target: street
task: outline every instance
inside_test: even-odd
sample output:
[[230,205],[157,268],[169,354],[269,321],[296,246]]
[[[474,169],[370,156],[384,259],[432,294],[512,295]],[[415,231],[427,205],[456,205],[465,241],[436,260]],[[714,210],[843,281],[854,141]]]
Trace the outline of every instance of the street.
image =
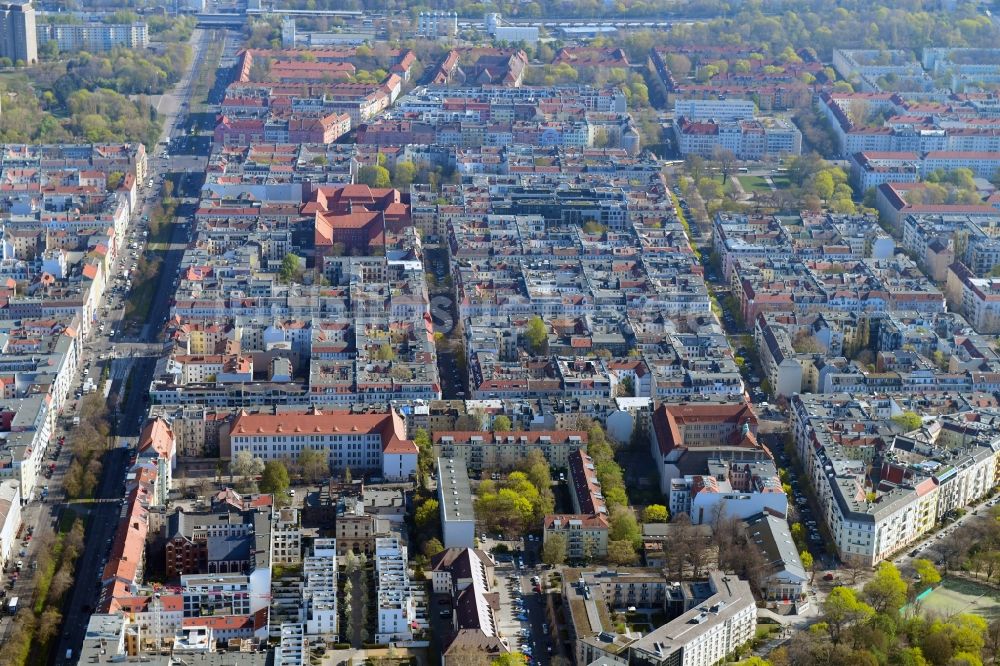
[[[110,288],[100,315],[102,324],[89,344],[80,365],[93,377],[100,377],[100,360],[110,364],[109,381],[113,382],[109,403],[116,444],[104,457],[102,474],[93,502],[74,506],[86,523],[84,549],[77,562],[75,576],[76,582],[64,603],[64,624],[50,657],[52,664],[76,663],[65,658],[68,649],[78,654],[90,615],[98,604],[103,571],[123,506],[124,484],[130,449],[121,445],[125,439],[132,445],[140,432],[146,413],[146,393],[162,348],[157,338],[168,313],[173,292],[173,283],[187,239],[187,229],[179,224],[172,224],[169,244],[162,252],[164,258],[151,305],[138,335],[130,339],[122,329],[125,304],[130,295],[122,288],[118,299]],[[161,98],[161,111],[164,118],[163,140],[183,134],[184,109],[188,106],[197,69],[205,64],[203,56],[209,33],[197,29],[192,36],[192,64],[173,90]],[[146,187],[143,192],[145,200],[133,219],[128,240],[133,250],[132,258],[120,257],[111,275],[120,275],[127,261],[134,261],[139,252],[143,252],[146,235],[141,232],[150,210],[156,205],[160,191],[157,187]],[[187,156],[176,162],[158,155],[149,158],[149,178],[153,180],[170,170],[203,172],[206,156]],[[47,515],[40,507],[35,518],[52,530],[60,505],[50,504]],[[51,482],[58,487],[69,460],[69,451],[61,456]]]

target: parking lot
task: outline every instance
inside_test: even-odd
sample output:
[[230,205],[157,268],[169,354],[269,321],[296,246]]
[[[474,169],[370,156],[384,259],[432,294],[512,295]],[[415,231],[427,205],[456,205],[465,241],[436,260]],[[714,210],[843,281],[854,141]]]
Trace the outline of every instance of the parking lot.
[[508,639],[511,650],[520,651],[528,657],[530,663],[549,664],[552,646],[548,636],[549,629],[545,616],[544,596],[540,586],[542,572],[535,568],[518,568],[512,563],[504,563],[503,569],[498,563],[496,575],[500,597],[499,629]]

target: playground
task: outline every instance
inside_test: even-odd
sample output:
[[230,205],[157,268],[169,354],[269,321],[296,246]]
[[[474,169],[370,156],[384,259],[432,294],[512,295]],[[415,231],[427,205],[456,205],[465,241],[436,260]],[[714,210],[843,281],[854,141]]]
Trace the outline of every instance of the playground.
[[1000,592],[988,586],[964,579],[946,577],[939,586],[924,594],[919,603],[924,613],[934,613],[945,617],[961,613],[969,613],[981,616],[990,621],[1000,616]]

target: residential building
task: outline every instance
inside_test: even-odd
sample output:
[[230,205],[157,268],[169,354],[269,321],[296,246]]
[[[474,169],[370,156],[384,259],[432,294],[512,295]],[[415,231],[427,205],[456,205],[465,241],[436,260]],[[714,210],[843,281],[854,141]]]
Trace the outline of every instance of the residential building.
[[[961,413],[949,413],[954,403],[946,403],[936,408],[944,415],[927,417],[927,423],[913,432],[905,433],[887,417],[915,408],[923,413],[935,408],[923,393],[922,406],[910,405],[904,397],[858,399],[849,395],[809,396],[799,395],[792,398],[792,422],[796,445],[804,461],[810,482],[815,486],[821,510],[841,558],[871,566],[904,549],[931,530],[940,516],[982,498],[995,483],[997,443],[993,433],[994,414],[967,403]],[[865,467],[878,459],[877,484],[872,486]]]
[[129,24],[112,24],[97,22],[89,22],[77,24],[47,23],[37,25],[37,44],[44,45],[51,41],[56,42],[59,53],[71,53],[82,51],[93,53],[109,52],[115,48],[146,49],[149,44],[148,28],[146,22],[137,22]]
[[375,642],[382,644],[398,641],[405,641],[412,639],[412,624],[415,613],[414,601],[411,595],[408,571],[407,548],[401,544],[397,538],[378,538],[375,546],[376,604],[377,618]]
[[476,529],[472,493],[467,468],[462,460],[439,457],[437,461],[437,472],[438,492],[441,515],[443,542],[445,548],[474,548]]
[[679,664],[686,666],[711,666],[723,660],[737,648],[751,641],[755,637],[757,611],[755,599],[747,582],[720,572],[712,572],[707,583],[712,593],[708,598],[683,614],[640,638],[629,646],[629,663],[656,666]]
[[303,559],[303,579],[302,596],[304,603],[305,631],[308,636],[321,636],[327,639],[336,641],[339,637],[338,611],[337,596],[338,591],[337,576],[337,540],[325,538],[316,538],[313,544],[313,554]]
[[452,459],[461,459],[470,471],[479,472],[489,470],[503,471],[513,469],[533,451],[540,451],[553,469],[565,469],[568,465],[570,453],[587,443],[587,433],[580,431],[564,431],[516,430],[500,432],[486,432],[482,431],[462,432],[446,430],[433,432],[434,456]]
[[755,160],[786,155],[797,155],[801,153],[802,134],[790,121],[774,118],[758,118],[732,121],[698,120],[675,116],[673,125],[681,155],[695,154],[710,158],[720,150],[729,151],[738,159]]
[[240,512],[229,511],[190,513],[178,510],[168,516],[166,526],[166,574],[168,578],[176,578],[185,574],[248,574],[264,564],[259,559],[262,554],[269,560],[271,555],[271,524],[269,512],[255,510]]
[[430,567],[433,593],[455,596],[474,583],[474,578],[479,578],[479,584],[485,590],[491,589],[494,576],[495,563],[488,552],[469,548],[448,548],[431,558]]
[[15,0],[7,2],[0,3],[0,57],[7,57],[14,63],[22,62],[29,65],[38,61],[35,11],[30,0]]
[[545,516],[543,523],[543,543],[556,535],[560,535],[566,541],[566,557],[572,561],[586,561],[606,557],[610,528],[608,517],[603,514],[572,514],[564,515],[556,514]]
[[962,262],[956,262],[948,266],[946,288],[950,305],[961,312],[978,333],[985,334],[1000,334],[1000,279],[989,277],[976,277]]
[[302,563],[302,531],[298,509],[293,507],[285,507],[277,510],[272,530],[272,562],[277,565],[284,566],[294,566]]
[[458,18],[457,13],[445,11],[427,11],[419,13],[417,20],[417,35],[424,38],[453,37],[457,35],[458,29]]
[[431,562],[434,593],[448,595],[452,604],[451,625],[445,627],[445,633],[442,637],[442,664],[461,664],[463,658],[482,656],[488,658],[511,652],[510,648],[500,629],[495,603],[491,599],[497,598],[494,586],[494,563],[487,552],[463,548],[446,550],[434,557]]
[[[753,639],[756,622],[756,604],[747,582],[717,571],[710,572],[704,581],[670,582],[660,570],[638,569],[565,569],[563,573],[563,599],[568,618],[567,627],[576,663],[643,664],[694,664],[712,666],[739,647]],[[630,610],[660,614],[672,619],[642,637],[632,633],[619,633],[610,619],[613,612],[625,612]]]
[[688,515],[693,524],[716,524],[721,517],[744,519],[763,510],[780,516],[787,516],[788,500],[782,488],[775,465],[771,460],[757,460],[752,457],[742,461],[738,452],[728,452],[726,458],[709,458],[700,474],[688,474],[670,480],[668,506],[671,516]]

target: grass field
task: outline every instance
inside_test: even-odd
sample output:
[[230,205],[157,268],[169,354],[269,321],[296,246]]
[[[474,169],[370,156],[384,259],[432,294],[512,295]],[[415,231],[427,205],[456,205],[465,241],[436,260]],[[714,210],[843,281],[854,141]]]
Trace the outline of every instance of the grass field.
[[944,579],[942,584],[925,597],[921,602],[924,612],[931,612],[946,616],[962,613],[970,613],[981,616],[989,621],[1000,617],[1000,593],[989,587],[977,584],[973,582],[949,577]]
[[763,176],[738,176],[738,179],[745,192],[766,192],[770,191],[770,187]]

